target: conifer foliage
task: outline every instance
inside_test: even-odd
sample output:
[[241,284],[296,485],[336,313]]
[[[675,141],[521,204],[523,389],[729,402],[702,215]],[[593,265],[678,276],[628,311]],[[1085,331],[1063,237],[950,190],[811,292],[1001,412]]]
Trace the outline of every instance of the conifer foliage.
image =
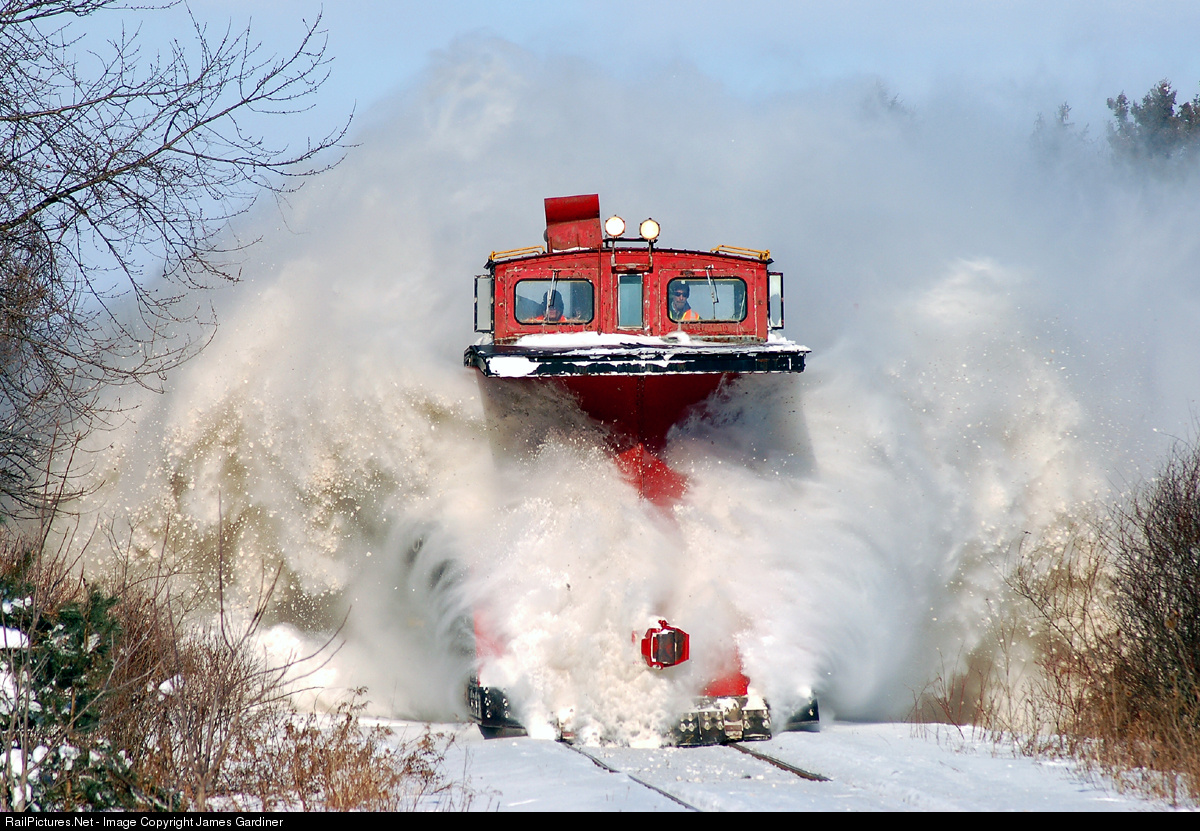
[[1197,155],[1200,144],[1200,95],[1177,106],[1177,93],[1169,80],[1164,79],[1148,92],[1139,103],[1130,101],[1124,92],[1106,101],[1115,121],[1109,127],[1109,143],[1117,157],[1131,162],[1193,158]]
[[112,747],[100,728],[106,696],[112,695],[123,631],[112,610],[118,599],[71,579],[66,570],[44,568],[34,547],[9,553],[0,575],[0,625],[4,637],[0,651],[0,730],[4,743],[0,765],[0,810],[59,810],[170,807],[170,799],[140,787],[127,753]]

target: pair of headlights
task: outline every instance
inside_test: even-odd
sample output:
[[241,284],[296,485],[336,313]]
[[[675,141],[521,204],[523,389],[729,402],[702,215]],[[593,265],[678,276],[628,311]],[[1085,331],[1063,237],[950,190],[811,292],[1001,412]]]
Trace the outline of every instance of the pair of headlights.
[[[639,225],[639,234],[641,238],[649,242],[655,241],[660,233],[660,226],[655,220],[648,218]],[[611,238],[618,238],[622,236],[625,230],[625,222],[621,217],[613,215],[604,224],[606,234]]]

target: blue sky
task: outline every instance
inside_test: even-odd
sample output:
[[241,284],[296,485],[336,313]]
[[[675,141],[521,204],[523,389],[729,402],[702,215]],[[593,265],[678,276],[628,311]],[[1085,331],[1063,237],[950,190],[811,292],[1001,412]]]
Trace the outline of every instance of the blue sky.
[[[334,65],[320,105],[336,112],[355,101],[359,113],[416,80],[436,53],[463,39],[501,38],[539,57],[575,57],[618,79],[652,78],[678,64],[694,66],[736,95],[750,100],[864,76],[876,76],[905,102],[919,106],[930,98],[965,93],[995,100],[1026,121],[1069,100],[1079,121],[1099,124],[1107,118],[1104,100],[1122,90],[1139,96],[1160,78],[1169,77],[1188,98],[1200,90],[1200,51],[1194,47],[1194,33],[1200,29],[1200,3],[1065,2],[1061,0],[968,3],[925,0],[901,4],[876,0],[785,2],[698,0],[694,2],[573,2],[538,0],[502,3],[462,0],[418,4],[371,0],[264,2],[260,0],[191,0],[192,13],[213,25],[252,23],[255,36],[274,52],[293,46],[304,21],[322,12]],[[142,31],[150,44],[178,31],[178,13],[150,14]]]

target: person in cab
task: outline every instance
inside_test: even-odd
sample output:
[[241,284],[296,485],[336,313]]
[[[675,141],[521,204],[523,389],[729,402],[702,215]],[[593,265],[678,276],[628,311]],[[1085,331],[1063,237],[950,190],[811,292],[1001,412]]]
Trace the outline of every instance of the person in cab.
[[543,295],[542,305],[543,313],[529,321],[535,323],[546,323],[553,324],[565,322],[573,322],[564,318],[564,303],[560,291],[554,290]]
[[669,290],[669,313],[672,321],[679,322],[698,321],[700,318],[697,312],[691,308],[689,301],[690,293],[690,288],[687,283],[677,280],[670,283]]

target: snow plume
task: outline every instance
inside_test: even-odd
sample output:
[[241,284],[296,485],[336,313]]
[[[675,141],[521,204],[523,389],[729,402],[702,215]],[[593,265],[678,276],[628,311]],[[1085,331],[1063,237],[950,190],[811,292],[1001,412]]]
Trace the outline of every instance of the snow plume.
[[[693,481],[687,514],[695,545],[714,559],[738,555],[726,579],[747,626],[740,639],[749,673],[780,699],[810,679],[838,715],[903,714],[929,679],[930,661],[942,654],[950,668],[976,644],[1008,550],[1026,531],[1044,528],[1095,494],[1094,476],[1076,439],[1083,413],[1056,365],[1047,362],[1012,304],[1021,281],[991,262],[954,262],[936,283],[880,311],[865,330],[858,327],[817,362],[801,383],[745,379],[681,432],[675,452]],[[807,443],[789,449],[762,431],[758,415],[774,408],[799,413],[807,424]]]
[[[247,236],[262,235],[238,287],[220,299],[222,325],[210,350],[172,379],[169,395],[147,403],[107,452],[105,510],[129,517],[134,549],[149,561],[163,554],[195,575],[198,603],[211,591],[219,553],[236,591],[252,598],[264,575],[282,567],[274,618],[319,643],[345,621],[330,687],[368,685],[381,712],[440,718],[463,714],[456,691],[472,662],[471,611],[481,609],[509,650],[486,670],[511,691],[535,733],[569,709],[585,737],[648,740],[709,667],[703,651],[672,686],[639,666],[629,635],[661,613],[705,643],[736,644],[757,687],[782,709],[815,690],[824,712],[859,718],[903,716],[932,674],[954,667],[977,643],[1008,552],[1138,471],[1158,451],[1151,432],[1184,433],[1195,401],[1200,308],[1195,280],[1197,207],[1178,186],[1142,183],[1106,162],[1102,145],[1076,141],[1039,160],[1028,141],[1037,108],[1019,99],[978,106],[960,94],[899,103],[872,78],[749,103],[682,65],[635,87],[563,58],[543,61],[501,42],[465,42],[436,57],[421,82],[372,114],[344,164],[294,198],[284,225],[268,210]],[[687,497],[669,517],[638,501],[573,405],[542,396],[520,401],[514,419],[530,431],[526,454],[495,458],[475,383],[460,358],[471,339],[471,280],[490,251],[540,242],[543,197],[596,191],[606,213],[661,220],[664,245],[705,248],[721,243],[767,247],[788,278],[788,336],[814,349],[803,376],[741,379],[672,434],[667,455],[690,478]]]

